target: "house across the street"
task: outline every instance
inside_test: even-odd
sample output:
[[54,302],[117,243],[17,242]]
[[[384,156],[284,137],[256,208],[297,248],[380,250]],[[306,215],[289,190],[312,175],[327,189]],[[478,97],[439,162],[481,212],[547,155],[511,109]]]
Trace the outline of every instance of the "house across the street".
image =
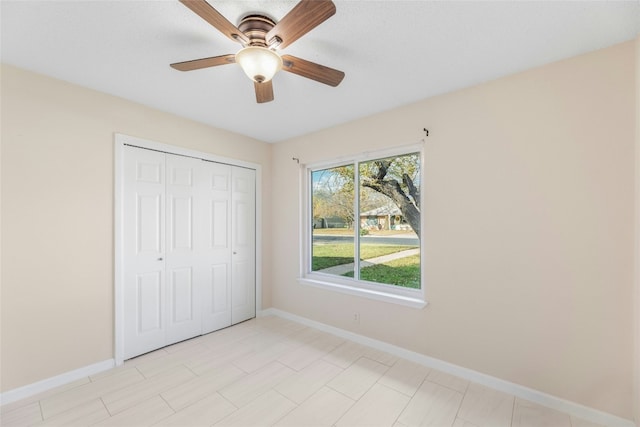
[[394,205],[390,204],[360,213],[360,228],[368,230],[411,230],[410,225],[405,220],[399,208]]

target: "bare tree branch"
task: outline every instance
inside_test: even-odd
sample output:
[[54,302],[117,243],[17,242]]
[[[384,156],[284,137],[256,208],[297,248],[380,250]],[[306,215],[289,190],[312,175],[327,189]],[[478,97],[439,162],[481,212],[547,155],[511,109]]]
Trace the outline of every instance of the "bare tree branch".
[[408,174],[404,173],[403,176],[403,181],[404,183],[407,187],[409,191],[409,195],[413,198],[415,204],[419,209],[420,205],[420,197],[419,192],[415,185],[414,184],[413,180],[410,178]]
[[375,163],[377,167],[378,165],[378,172],[375,177],[376,180],[380,181],[384,180],[388,170],[391,165],[392,161],[387,161],[381,160],[383,161],[376,161]]

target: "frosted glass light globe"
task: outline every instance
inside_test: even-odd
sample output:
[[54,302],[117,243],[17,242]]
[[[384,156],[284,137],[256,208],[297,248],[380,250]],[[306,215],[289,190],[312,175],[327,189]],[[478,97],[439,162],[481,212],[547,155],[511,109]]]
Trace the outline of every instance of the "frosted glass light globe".
[[266,82],[272,79],[277,72],[282,69],[283,63],[282,58],[274,51],[267,48],[255,46],[250,46],[242,49],[235,55],[235,62],[238,63],[249,78],[258,83]]

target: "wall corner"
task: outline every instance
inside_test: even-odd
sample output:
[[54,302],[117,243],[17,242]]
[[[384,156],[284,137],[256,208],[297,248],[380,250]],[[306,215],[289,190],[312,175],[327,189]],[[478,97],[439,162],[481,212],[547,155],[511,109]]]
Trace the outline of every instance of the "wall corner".
[[635,107],[635,187],[635,234],[634,239],[635,243],[634,258],[634,357],[633,399],[634,405],[633,410],[633,414],[636,425],[640,426],[640,35],[636,37],[635,46],[635,96],[636,100]]

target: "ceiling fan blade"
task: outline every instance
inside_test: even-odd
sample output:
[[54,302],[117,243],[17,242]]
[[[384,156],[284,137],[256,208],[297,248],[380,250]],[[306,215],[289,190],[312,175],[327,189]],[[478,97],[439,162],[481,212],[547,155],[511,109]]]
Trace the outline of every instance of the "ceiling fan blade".
[[193,60],[170,64],[172,68],[182,71],[188,71],[222,65],[231,64],[235,63],[235,55],[231,54],[227,54],[229,55],[224,55]]
[[[284,48],[304,35],[336,13],[336,8],[334,4],[331,0],[302,0],[269,31],[266,35],[266,40],[268,45],[280,48]],[[274,40],[276,37],[281,40],[278,45]]]
[[256,95],[256,101],[259,103],[264,103],[269,102],[274,100],[273,88],[271,80],[264,82],[260,83],[254,82],[255,91]]
[[179,0],[181,2],[199,16],[232,40],[242,43],[243,45],[249,43],[249,39],[235,26],[214,8],[204,0]]
[[283,65],[283,70],[335,87],[339,85],[345,76],[344,72],[289,55],[282,55]]

